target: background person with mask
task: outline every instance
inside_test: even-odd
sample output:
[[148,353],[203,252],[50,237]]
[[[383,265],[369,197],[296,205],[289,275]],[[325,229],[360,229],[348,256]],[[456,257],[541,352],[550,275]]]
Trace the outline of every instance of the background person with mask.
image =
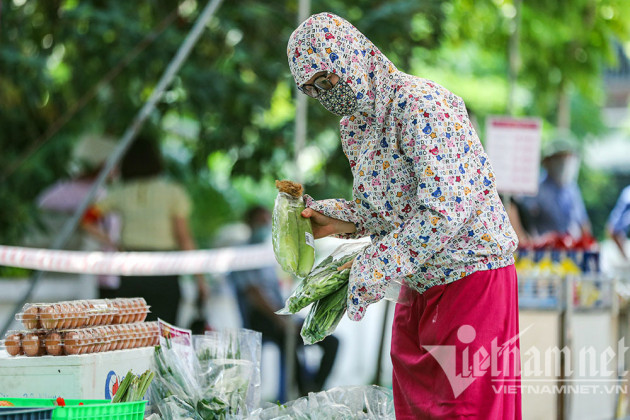
[[591,235],[591,229],[589,220],[581,193],[577,183],[577,177],[580,164],[576,142],[568,132],[557,132],[553,139],[543,150],[542,166],[545,170],[540,180],[538,194],[532,197],[521,197],[515,200],[521,211],[522,223],[529,235],[535,238],[553,232],[570,235],[576,239]]

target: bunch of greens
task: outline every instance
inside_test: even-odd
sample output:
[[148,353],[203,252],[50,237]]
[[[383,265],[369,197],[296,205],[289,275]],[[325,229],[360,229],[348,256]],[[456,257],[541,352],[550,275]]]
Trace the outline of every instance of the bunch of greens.
[[304,343],[308,345],[313,344],[322,340],[333,332],[336,328],[346,311],[347,305],[347,296],[348,284],[346,280],[346,284],[336,291],[314,303],[309,312],[302,326],[301,333]]
[[199,420],[229,420],[229,404],[220,395],[214,394],[208,388],[203,392],[190,371],[172,349],[168,347],[156,346],[154,358],[157,369],[155,379],[150,389],[152,401],[156,402],[161,413],[164,418],[175,418]]
[[117,391],[112,399],[112,403],[125,402],[130,402],[139,401],[143,399],[155,375],[152,371],[148,370],[138,377],[130,370],[123,379]]
[[284,308],[277,312],[281,315],[294,314],[311,304],[313,304],[302,326],[301,335],[305,344],[309,345],[322,340],[334,331],[347,309],[347,293],[351,268],[339,269],[345,264],[351,262],[365,249],[366,243],[351,243],[342,245],[318,265],[298,286],[287,300]]
[[213,331],[201,336],[194,336],[193,344],[200,367],[197,376],[197,380],[203,390],[208,389],[218,392],[229,405],[231,415],[245,415],[260,405],[260,358],[262,338],[260,333],[249,330],[229,330]]
[[335,260],[332,255],[323,260],[307,277],[305,277],[287,300],[284,308],[277,312],[279,314],[295,314],[312,303],[317,301],[337,291],[349,282],[350,269],[338,270],[338,268],[354,259],[360,252],[354,252]]

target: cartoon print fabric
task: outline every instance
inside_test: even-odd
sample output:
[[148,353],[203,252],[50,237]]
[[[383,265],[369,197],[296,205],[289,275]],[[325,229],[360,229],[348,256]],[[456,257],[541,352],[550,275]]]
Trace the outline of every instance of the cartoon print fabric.
[[495,269],[513,264],[517,240],[496,190],[494,176],[486,154],[469,120],[464,103],[460,98],[436,83],[400,72],[368,39],[346,20],[329,13],[319,13],[308,18],[291,35],[287,49],[290,70],[298,87],[308,81],[315,73],[323,71],[334,72],[354,90],[359,106],[355,114],[342,118],[340,123],[341,141],[353,174],[353,200],[333,199],[318,201],[306,196],[306,205],[328,216],[355,223],[357,231],[352,237],[371,236],[372,243],[354,262],[351,270],[348,301],[348,314],[351,319],[361,320],[368,305],[382,299],[391,282],[404,283],[421,293],[434,285],[450,283],[477,271]]

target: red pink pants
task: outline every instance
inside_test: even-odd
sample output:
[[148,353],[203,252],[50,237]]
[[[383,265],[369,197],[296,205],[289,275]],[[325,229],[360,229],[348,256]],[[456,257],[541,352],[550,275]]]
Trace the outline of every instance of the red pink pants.
[[516,273],[513,265],[504,268],[477,272],[450,284],[432,287],[422,294],[406,289],[402,292],[410,295],[400,298],[410,304],[396,304],[393,324],[391,354],[393,365],[393,381],[394,403],[397,420],[445,419],[521,420],[520,367],[518,309],[518,290]]

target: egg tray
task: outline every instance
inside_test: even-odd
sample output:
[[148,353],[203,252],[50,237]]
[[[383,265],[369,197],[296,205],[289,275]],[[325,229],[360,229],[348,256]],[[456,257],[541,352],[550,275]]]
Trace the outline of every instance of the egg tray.
[[159,339],[159,328],[157,322],[139,322],[141,323],[101,326],[62,330],[54,330],[40,329],[24,331],[11,331],[7,333],[2,344],[7,353],[12,356],[26,355],[31,357],[49,355],[53,356],[85,354],[152,346],[158,345]]
[[24,305],[21,312],[15,315],[15,319],[21,322],[25,328],[30,330],[43,328],[48,329],[68,329],[91,326],[135,323],[144,321],[150,309],[144,298],[136,298],[97,299],[66,301],[54,303],[28,303]]

